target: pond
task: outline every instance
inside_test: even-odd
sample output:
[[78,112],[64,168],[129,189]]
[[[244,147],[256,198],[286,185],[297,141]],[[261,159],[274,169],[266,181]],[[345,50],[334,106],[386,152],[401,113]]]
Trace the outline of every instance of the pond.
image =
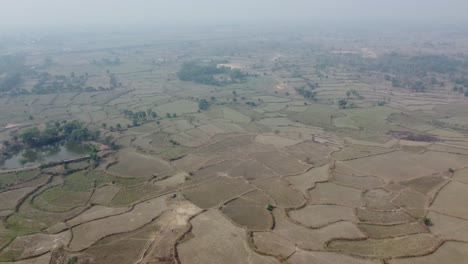
[[43,163],[53,162],[77,158],[81,156],[87,155],[92,152],[92,147],[88,145],[84,145],[76,142],[67,142],[65,143],[55,144],[37,148],[29,148],[21,150],[20,152],[15,154],[11,157],[0,163],[0,168],[12,169],[36,165],[39,165]]

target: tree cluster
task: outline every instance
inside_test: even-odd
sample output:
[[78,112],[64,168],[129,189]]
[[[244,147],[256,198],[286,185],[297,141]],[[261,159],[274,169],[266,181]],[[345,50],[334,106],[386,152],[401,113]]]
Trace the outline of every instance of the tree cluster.
[[317,93],[311,89],[310,88],[302,87],[298,87],[300,88],[295,88],[296,92],[304,97],[304,98],[312,100],[316,100],[316,98],[315,98]]
[[142,123],[147,122],[149,118],[152,118],[154,120],[156,120],[158,118],[158,114],[151,109],[147,109],[147,111],[141,111],[133,112],[132,110],[128,110],[126,109],[122,111],[125,117],[132,120],[132,122],[133,126],[137,126]]
[[77,121],[72,121],[70,122],[64,121],[62,122],[48,123],[46,128],[44,130],[40,130],[36,127],[27,129],[20,133],[19,138],[25,145],[32,147],[36,147],[53,144],[64,140],[68,140],[75,141],[79,142],[87,140],[94,140],[98,139],[100,135],[99,131],[92,132],[87,129],[81,122]]
[[[248,74],[244,73],[238,69],[233,69],[229,67],[218,66],[219,63],[214,61],[208,62],[204,62],[197,60],[184,63],[180,69],[177,74],[178,78],[183,81],[194,81],[192,82],[208,85],[218,86],[222,86],[234,83],[238,83],[246,81]],[[217,75],[222,75],[218,78],[216,78]]]
[[210,107],[210,103],[205,99],[201,99],[200,101],[199,99],[199,103],[198,105],[200,110],[206,110]]

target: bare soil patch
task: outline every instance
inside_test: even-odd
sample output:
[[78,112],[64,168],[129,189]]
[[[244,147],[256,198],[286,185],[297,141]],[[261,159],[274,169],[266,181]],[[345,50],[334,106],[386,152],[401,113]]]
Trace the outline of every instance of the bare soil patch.
[[349,206],[354,207],[358,207],[362,205],[361,196],[362,191],[354,188],[346,187],[332,183],[317,183],[315,187],[309,191],[310,203],[315,204],[327,204]]
[[72,228],[73,238],[69,246],[70,249],[74,251],[80,251],[92,245],[101,239],[109,235],[119,233],[132,231],[150,222],[163,212],[167,208],[167,204],[166,200],[169,196],[164,196],[143,202],[134,206],[133,210],[123,214],[111,217],[95,220]]
[[441,244],[441,241],[435,236],[428,234],[416,234],[418,235],[413,235],[387,239],[348,240],[340,239],[331,241],[328,245],[328,248],[347,254],[356,255],[365,257],[386,258],[390,258],[410,256],[421,256],[430,253]]
[[340,206],[328,205],[309,205],[305,207],[298,210],[292,210],[288,212],[289,217],[307,227],[316,228],[340,221],[346,221],[355,222],[356,218],[354,214],[354,210],[352,208]]
[[234,222],[251,230],[266,230],[271,228],[273,224],[273,220],[271,214],[267,209],[268,204],[273,204],[272,200],[260,191],[256,190],[233,200],[224,205],[221,209],[223,213],[234,221]]
[[206,209],[219,206],[226,201],[242,194],[255,188],[242,179],[237,178],[219,177],[216,179],[200,185],[184,189],[182,192],[186,199],[192,202],[196,205],[202,208]]
[[195,217],[191,222],[192,226],[191,236],[192,237],[177,245],[177,249],[181,263],[205,264],[210,263],[242,264],[249,263],[261,264],[272,263],[280,263],[275,258],[262,256],[256,253],[248,247],[245,230],[230,223],[222,214],[215,210],[210,210]]
[[336,253],[331,252],[311,251],[307,251],[299,250],[291,256],[288,262],[292,264],[308,264],[312,263],[317,264],[343,263],[350,264],[380,264],[381,262],[377,260],[373,260],[358,258]]

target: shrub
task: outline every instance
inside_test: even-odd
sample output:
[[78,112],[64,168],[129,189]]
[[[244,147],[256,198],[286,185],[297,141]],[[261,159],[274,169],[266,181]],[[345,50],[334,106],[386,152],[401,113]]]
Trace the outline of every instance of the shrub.
[[426,217],[425,218],[424,216],[423,221],[426,226],[432,226],[433,224],[430,218]]
[[267,210],[269,211],[273,211],[273,210],[275,207],[273,205],[269,204],[267,206]]

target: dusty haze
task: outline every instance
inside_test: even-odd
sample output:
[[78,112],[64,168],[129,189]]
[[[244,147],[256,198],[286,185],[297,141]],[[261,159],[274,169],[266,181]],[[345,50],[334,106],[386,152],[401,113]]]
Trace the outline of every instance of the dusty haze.
[[263,0],[249,1],[245,0],[231,1],[203,0],[183,0],[163,1],[125,0],[121,1],[103,0],[5,0],[1,2],[0,15],[0,28],[6,29],[21,28],[34,28],[40,26],[87,26],[94,25],[99,26],[157,24],[174,24],[197,23],[204,24],[213,22],[226,24],[284,22],[302,22],[328,21],[336,23],[354,21],[373,23],[379,21],[392,22],[415,22],[428,24],[449,23],[465,23],[467,19],[464,11],[468,10],[468,1],[460,0],[363,0],[333,0],[329,1],[307,0]]

